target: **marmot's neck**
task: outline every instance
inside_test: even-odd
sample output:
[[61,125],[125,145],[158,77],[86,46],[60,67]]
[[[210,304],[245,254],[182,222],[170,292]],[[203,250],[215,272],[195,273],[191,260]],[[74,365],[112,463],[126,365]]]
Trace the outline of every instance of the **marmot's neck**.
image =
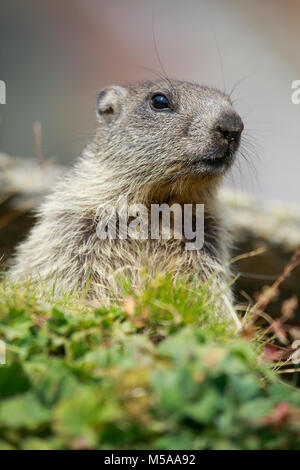
[[84,209],[91,213],[97,210],[99,206],[104,205],[112,206],[117,205],[120,199],[127,199],[129,204],[140,203],[146,205],[166,203],[170,205],[175,203],[182,204],[203,204],[208,208],[214,207],[216,199],[217,188],[220,184],[219,177],[213,180],[203,181],[191,176],[186,176],[170,182],[164,182],[163,178],[155,184],[146,183],[142,186],[141,181],[137,182],[129,174],[126,178],[116,172],[114,168],[92,156],[85,155],[74,168],[74,169],[68,176],[59,186],[59,192],[65,194],[65,204],[76,211],[77,206],[80,211]]
[[166,203],[170,205],[176,203],[183,205],[184,204],[209,204],[215,201],[218,185],[219,185],[217,181],[203,182],[191,177],[185,177],[171,183],[160,184],[149,187],[142,188],[133,196],[136,202],[144,202],[146,205]]

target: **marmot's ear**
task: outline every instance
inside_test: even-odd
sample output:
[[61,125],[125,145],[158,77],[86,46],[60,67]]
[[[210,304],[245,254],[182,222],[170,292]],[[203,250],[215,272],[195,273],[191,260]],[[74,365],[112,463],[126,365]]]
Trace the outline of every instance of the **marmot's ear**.
[[110,86],[105,88],[99,93],[97,101],[97,108],[98,116],[103,119],[107,122],[113,119],[120,114],[122,109],[127,92],[126,88],[119,86]]

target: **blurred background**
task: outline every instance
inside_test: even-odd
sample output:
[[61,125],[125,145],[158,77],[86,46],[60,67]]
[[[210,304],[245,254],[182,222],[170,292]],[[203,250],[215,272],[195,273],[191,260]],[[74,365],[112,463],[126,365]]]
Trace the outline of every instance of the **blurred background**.
[[[235,267],[240,276],[234,287],[241,301],[253,297],[267,285],[271,285],[281,274],[300,243],[300,106],[292,103],[292,82],[300,79],[300,0],[137,0],[0,0],[0,79],[7,83],[6,105],[0,105],[0,260],[4,265],[14,250],[16,243],[23,239],[34,221],[32,214],[43,193],[51,188],[61,166],[71,165],[94,133],[96,95],[103,86],[147,78],[153,79],[165,71],[169,77],[196,82],[218,88],[228,93],[233,89],[232,98],[245,123],[245,143],[248,162],[240,156],[226,181],[228,192],[224,197],[231,212],[229,218],[236,242],[233,257],[262,248],[260,256],[240,258]],[[281,302],[299,293],[300,271],[299,265],[281,286],[279,300],[272,305],[271,313],[278,316],[283,312]]]
[[55,157],[58,163],[71,164],[86,144],[95,127],[95,100],[97,92],[105,85],[126,83],[131,80],[154,77],[162,72],[155,49],[155,41],[164,69],[170,77],[206,84],[228,92],[237,84],[233,97],[237,109],[244,119],[247,132],[249,165],[241,158],[226,184],[245,190],[263,199],[275,199],[290,202],[300,202],[300,105],[291,104],[292,82],[300,77],[300,0],[188,0],[184,2],[180,0],[74,0],[70,1],[48,0],[0,0],[0,79],[5,81],[7,86],[7,105],[0,105],[0,151],[25,158],[33,155],[32,127],[35,121],[41,122],[43,138],[43,151],[46,157]]

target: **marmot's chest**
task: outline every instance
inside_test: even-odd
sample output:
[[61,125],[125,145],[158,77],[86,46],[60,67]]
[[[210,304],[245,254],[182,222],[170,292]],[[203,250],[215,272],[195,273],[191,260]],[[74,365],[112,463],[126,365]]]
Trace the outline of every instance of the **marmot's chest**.
[[150,258],[158,252],[163,256],[175,256],[189,263],[193,260],[198,260],[202,256],[208,256],[222,263],[222,258],[223,254],[221,237],[222,231],[219,221],[212,216],[204,213],[196,215],[193,210],[185,219],[181,213],[179,219],[172,212],[170,219],[161,217],[156,220],[149,218],[150,222],[143,224],[144,219],[136,219],[130,217],[126,228],[121,229],[117,222],[115,236],[115,240],[122,239],[129,250],[137,253],[145,251]]
[[106,221],[95,231],[95,225],[83,231],[84,235],[83,243],[80,243],[80,254],[84,257],[93,257],[92,265],[101,265],[101,269],[107,272],[135,266],[139,269],[146,266],[153,271],[173,272],[182,271],[198,271],[205,261],[209,265],[224,264],[222,245],[222,231],[217,219],[204,213],[202,224],[195,220],[194,213],[189,225],[183,220],[180,224],[176,224],[174,218],[165,227],[160,218],[157,225],[143,224],[143,218],[130,217],[123,227],[117,219],[111,226],[112,220]]

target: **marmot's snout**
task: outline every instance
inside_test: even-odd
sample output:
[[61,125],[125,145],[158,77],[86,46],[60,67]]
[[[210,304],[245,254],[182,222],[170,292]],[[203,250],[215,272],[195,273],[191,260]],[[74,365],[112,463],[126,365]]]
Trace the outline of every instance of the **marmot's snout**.
[[243,123],[239,115],[233,110],[230,112],[224,112],[219,118],[216,122],[214,128],[215,137],[217,141],[220,151],[216,153],[215,158],[222,159],[220,158],[229,157],[236,151],[238,147],[240,142],[240,138],[244,127]]
[[230,167],[234,160],[235,155],[238,149],[242,132],[244,128],[242,120],[238,114],[230,107],[226,106],[226,108],[219,111],[217,118],[210,122],[207,136],[207,146],[202,157],[197,157],[193,161],[197,172],[203,171],[204,176],[210,176],[219,175],[223,173]]

